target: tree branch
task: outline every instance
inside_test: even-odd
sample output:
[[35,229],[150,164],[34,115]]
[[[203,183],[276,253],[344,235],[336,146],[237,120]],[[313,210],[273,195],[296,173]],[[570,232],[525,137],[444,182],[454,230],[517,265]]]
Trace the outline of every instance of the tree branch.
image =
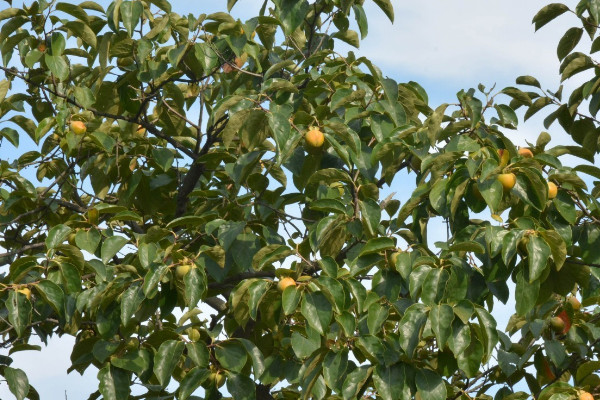
[[24,253],[30,250],[37,249],[45,246],[45,243],[36,243],[34,244],[26,245],[22,247],[18,250],[16,250],[9,252],[4,253],[0,253],[0,258],[9,257],[11,257],[15,255],[19,255]]

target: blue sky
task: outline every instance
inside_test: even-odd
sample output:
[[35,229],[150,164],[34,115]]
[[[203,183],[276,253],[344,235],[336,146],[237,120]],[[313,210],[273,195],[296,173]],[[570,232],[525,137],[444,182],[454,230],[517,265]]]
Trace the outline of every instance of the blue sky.
[[[514,84],[514,79],[520,75],[535,75],[546,89],[556,90],[559,82],[556,46],[564,31],[578,22],[571,16],[564,16],[536,33],[531,22],[533,16],[546,2],[531,0],[490,0],[486,1],[458,0],[394,1],[396,20],[393,26],[371,0],[366,0],[366,9],[369,20],[369,35],[356,53],[369,57],[387,75],[399,82],[417,81],[426,89],[433,107],[445,102],[454,102],[456,92],[463,88],[476,87],[479,82],[490,88],[495,82],[497,89]],[[67,376],[66,371],[70,364],[69,357],[73,341],[69,336],[51,342],[50,346],[39,352],[25,352],[13,354],[14,366],[24,369],[43,399],[64,399],[84,399],[97,387],[96,370],[92,368],[82,378],[75,371]],[[187,0],[173,0],[174,11],[181,13],[208,13],[225,9],[226,0],[202,0],[194,2]],[[508,135],[518,145],[525,145],[525,139],[533,141],[544,128],[541,122],[544,111],[535,117]],[[240,0],[232,12],[242,20],[256,13],[262,2],[257,0]],[[549,131],[553,137],[553,144],[566,144],[567,138],[556,125]],[[5,385],[0,385],[0,399],[12,399]],[[494,313],[498,319],[508,319],[509,315],[503,315],[506,309],[501,308]],[[589,41],[581,44],[585,52],[589,49]],[[394,186],[391,191],[407,191]],[[109,2],[99,1],[105,8]],[[499,323],[502,330],[506,324]]]

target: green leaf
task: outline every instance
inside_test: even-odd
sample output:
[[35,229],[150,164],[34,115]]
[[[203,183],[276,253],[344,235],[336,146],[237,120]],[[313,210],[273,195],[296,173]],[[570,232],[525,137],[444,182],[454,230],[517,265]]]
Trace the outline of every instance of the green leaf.
[[356,327],[356,323],[355,319],[353,315],[347,311],[344,311],[340,314],[335,316],[335,319],[341,327],[344,332],[347,336],[354,334]]
[[218,233],[218,238],[224,250],[227,252],[239,234],[243,233],[246,223],[242,221],[229,221],[219,226]]
[[71,233],[71,228],[63,224],[54,226],[49,232],[45,241],[47,249],[53,249],[64,242],[69,234]]
[[110,364],[99,370],[97,377],[99,382],[99,390],[105,400],[126,400],[129,398],[130,388],[130,383],[128,375],[126,372],[120,369],[113,367]]
[[387,320],[389,313],[388,307],[385,307],[378,303],[374,303],[368,308],[367,319],[367,324],[369,331],[370,335],[375,335],[381,330],[383,323]]
[[36,257],[32,256],[26,257],[22,256],[15,260],[10,266],[10,271],[9,275],[12,282],[18,282],[22,280],[28,273],[38,265]]
[[469,378],[475,377],[478,374],[482,361],[484,350],[483,346],[478,339],[472,336],[469,346],[462,352],[456,355],[457,360],[459,368],[462,369]]
[[0,21],[11,18],[17,16],[26,14],[24,10],[20,8],[7,8],[1,11],[0,12]]
[[447,395],[446,387],[441,377],[436,373],[427,369],[418,369],[416,375],[416,386],[422,400],[445,400]]
[[407,381],[406,368],[403,364],[396,364],[386,367],[379,365],[376,367],[372,377],[379,396],[384,400],[407,400],[411,399],[410,385]]
[[248,292],[249,296],[247,305],[250,313],[250,317],[255,320],[257,319],[258,307],[262,299],[271,285],[270,281],[259,279],[252,283],[248,288]]
[[423,303],[430,306],[439,303],[443,296],[449,278],[449,274],[445,269],[439,268],[433,268],[426,275],[422,285],[422,292],[421,296]]
[[585,362],[578,367],[577,370],[575,382],[579,384],[581,382],[587,377],[596,372],[600,369],[600,361],[589,361]]
[[533,309],[537,301],[540,288],[540,284],[539,280],[529,282],[525,277],[522,270],[517,273],[517,279],[515,292],[516,308],[517,313],[519,316],[523,316]]
[[589,11],[590,15],[593,17],[596,22],[596,24],[600,23],[600,2],[597,1],[599,0],[588,0],[587,3],[588,3]]
[[99,340],[93,345],[92,353],[95,359],[102,363],[108,359],[111,355],[115,353],[119,346],[119,342],[110,342],[103,340]]
[[548,191],[547,184],[543,178],[539,174],[523,168],[517,176],[516,183],[512,190],[514,194],[528,204],[540,211],[544,209],[547,199],[547,193]]
[[444,348],[445,345],[452,332],[451,330],[454,313],[452,307],[446,304],[432,306],[429,314],[429,318],[433,332],[434,332],[439,348]]
[[535,29],[536,31],[557,17],[569,10],[567,6],[561,3],[552,3],[544,7],[534,16],[532,21],[535,25]]
[[178,399],[185,400],[191,396],[210,375],[210,370],[203,368],[195,367],[186,373],[179,386],[179,394]]
[[144,349],[139,350],[131,351],[117,357],[111,357],[110,361],[112,365],[118,368],[136,373],[138,375],[140,375],[149,369],[151,364],[151,356],[149,351]]
[[544,239],[549,246],[552,254],[552,258],[555,264],[557,271],[560,271],[566,259],[567,253],[567,246],[565,242],[558,232],[550,230],[540,232],[540,234]]
[[80,87],[78,86],[74,88],[74,92],[75,98],[79,104],[81,104],[84,108],[88,108],[92,106],[96,101],[95,97],[93,93],[89,88],[85,87]]
[[368,240],[367,244],[363,247],[359,255],[362,256],[375,253],[379,253],[383,251],[395,248],[395,244],[392,238],[386,237],[379,237]]
[[423,305],[418,303],[410,306],[406,311],[400,322],[400,335],[399,344],[409,357],[413,357],[415,351],[420,339],[422,330],[427,320],[427,316],[426,307]]
[[285,35],[291,35],[303,22],[310,8],[308,1],[304,0],[272,0],[276,7],[276,11],[275,13],[279,18],[282,23],[284,30]]
[[312,354],[320,348],[321,342],[318,332],[314,330],[309,330],[316,333],[316,338],[309,335],[308,339],[297,332],[292,332],[291,342],[294,353],[298,358],[306,358]]
[[306,318],[308,324],[322,335],[323,335],[328,331],[331,320],[333,316],[332,306],[324,295],[320,292],[310,292],[305,294],[302,301],[301,310],[302,315]]
[[465,242],[456,243],[449,247],[447,251],[454,252],[471,252],[481,254],[485,254],[485,249],[480,243],[473,241],[467,241]]
[[373,0],[376,5],[380,8],[389,19],[392,22],[394,22],[394,13],[393,6],[390,0]]
[[550,248],[542,237],[534,236],[529,236],[529,240],[527,244],[529,275],[529,283],[539,279],[542,275],[548,265],[548,259],[550,258],[551,252]]
[[144,295],[148,298],[153,298],[157,293],[157,288],[158,284],[163,277],[168,271],[168,266],[163,264],[164,265],[159,265],[153,264],[150,269],[147,273],[144,278],[144,282],[142,288]]
[[475,312],[479,321],[480,327],[482,327],[481,332],[481,336],[483,344],[484,350],[484,357],[483,362],[486,362],[492,357],[494,349],[498,341],[498,334],[496,330],[496,322],[492,315],[483,308],[481,307],[475,307]]
[[216,358],[222,366],[228,370],[236,372],[241,372],[247,361],[247,351],[243,344],[239,341],[234,339],[234,340],[225,341],[217,345],[214,350]]
[[91,254],[95,253],[98,246],[102,237],[96,228],[91,228],[88,230],[80,229],[75,236],[75,244],[82,250],[84,250]]
[[16,397],[17,400],[23,400],[28,395],[30,387],[26,374],[20,369],[12,368],[8,366],[4,368],[4,377],[12,394]]
[[343,31],[339,31],[337,32],[332,36],[356,48],[360,48],[360,40],[357,32],[353,30],[347,30]]
[[126,327],[129,323],[134,314],[136,313],[145,297],[143,292],[141,286],[137,285],[132,285],[124,292],[121,298],[121,320],[122,324]]
[[149,0],[149,2],[153,4],[159,8],[167,13],[171,13],[171,5],[168,0]]
[[60,81],[64,81],[68,79],[70,71],[67,62],[63,56],[54,56],[47,53],[45,56],[45,62],[48,67],[54,76],[58,78]]
[[261,270],[266,267],[275,262],[280,261],[286,258],[294,252],[287,246],[278,244],[271,244],[260,249],[254,256],[252,262],[252,268],[255,270]]
[[359,392],[362,388],[370,376],[372,372],[373,367],[365,366],[360,366],[348,374],[344,380],[342,392],[344,400],[349,400],[356,399]]
[[246,350],[252,361],[253,368],[253,372],[254,376],[260,376],[264,373],[265,369],[265,361],[264,356],[261,351],[254,343],[249,340],[241,338],[236,339],[243,344]]
[[56,3],[56,10],[64,12],[74,17],[83,21],[88,21],[88,15],[83,8],[77,5],[62,2]]
[[583,32],[583,28],[569,28],[564,35],[560,40],[557,49],[557,55],[560,60],[564,59],[576,46],[579,42],[582,36]]
[[135,28],[140,21],[140,18],[143,12],[143,6],[140,1],[134,0],[132,1],[126,1],[122,2],[119,9],[124,26],[128,33],[130,37],[133,36],[133,32]]
[[363,225],[366,229],[368,236],[372,237],[376,235],[380,223],[381,215],[381,209],[379,205],[374,199],[368,199],[364,201],[359,201],[360,208]]
[[289,315],[293,314],[296,310],[301,299],[302,293],[295,285],[291,285],[284,289],[282,296],[282,307],[285,315]]
[[514,110],[510,107],[506,105],[500,104],[494,106],[497,112],[501,122],[503,123],[503,126],[516,128],[518,124],[518,118]]
[[[596,67],[594,61],[587,55],[577,52],[567,56],[561,65],[560,69],[562,73],[561,78],[561,82],[585,70]],[[560,115],[559,117],[559,122],[561,122]]]
[[208,367],[209,361],[210,356],[207,348],[205,342],[187,342],[186,345],[187,354],[189,358],[193,361],[195,365],[199,367],[204,368]]
[[524,117],[525,122],[527,120],[536,113],[546,106],[552,103],[551,99],[547,97],[541,97],[537,99],[536,99],[530,107],[529,107],[524,116]]
[[523,230],[509,230],[502,239],[502,259],[505,265],[509,265],[511,261],[517,252],[517,245],[523,235]]
[[246,376],[241,374],[227,373],[227,391],[231,394],[233,399],[240,400],[252,400],[256,399],[256,387],[253,380]]
[[174,152],[167,148],[153,148],[152,151],[153,159],[159,166],[163,171],[167,172],[171,167],[174,160]]
[[336,352],[331,351],[327,353],[323,362],[323,377],[327,386],[333,390],[340,392],[344,381],[346,370],[348,366],[348,349],[343,349],[342,351]]
[[190,309],[192,309],[196,307],[198,303],[203,297],[207,289],[207,280],[206,275],[204,269],[194,267],[184,276],[183,280],[185,285],[185,295],[187,304]]
[[[456,357],[465,351],[469,345],[471,341],[471,333],[470,326],[464,321],[468,321],[469,317],[464,319],[454,320],[452,327],[452,335],[449,339],[448,345],[449,349],[453,352]],[[455,313],[460,316],[457,312],[455,308]]]
[[0,81],[0,103],[1,103],[5,100],[6,94],[7,94],[10,87],[10,81],[5,79]]
[[63,54],[66,44],[65,38],[64,37],[61,33],[57,32],[53,32],[51,36],[51,45],[52,55],[55,56],[60,56]]
[[364,39],[368,34],[368,23],[367,19],[366,14],[362,6],[358,4],[354,4],[352,7],[354,12],[355,19],[359,29],[361,35],[361,39]]
[[90,46],[91,48],[95,49],[97,45],[97,39],[96,35],[92,29],[88,24],[81,21],[67,21],[64,26],[75,36],[81,38],[83,42]]
[[532,105],[531,99],[528,94],[524,92],[517,88],[511,87],[505,87],[501,92],[524,104],[528,105]]
[[21,337],[26,331],[31,318],[32,307],[30,302],[25,295],[14,290],[11,290],[8,295],[5,305],[8,312],[8,320],[13,327],[18,337]]
[[227,9],[229,13],[233,7],[237,2],[239,0],[227,0]]
[[124,237],[120,236],[113,236],[106,239],[102,245],[101,252],[101,258],[104,264],[109,262],[121,249],[128,241],[128,239]]
[[535,77],[531,76],[519,76],[516,80],[517,84],[533,86],[538,88],[542,88],[539,82]]
[[160,346],[157,352],[154,356],[154,364],[153,371],[157,378],[159,383],[162,387],[166,387],[170,380],[173,372],[183,352],[185,345],[183,342],[176,340],[165,340]]
[[68,294],[69,293],[76,293],[81,291],[82,285],[81,278],[79,270],[76,266],[69,262],[60,262],[60,270],[63,277],[64,286]]
[[577,214],[574,201],[569,194],[561,190],[562,191],[558,191],[557,195],[552,201],[554,205],[562,217],[570,224],[576,224]]
[[49,304],[60,316],[64,315],[64,293],[62,289],[57,285],[53,282],[49,280],[42,280],[35,286],[38,293],[41,295],[45,302]]
[[6,138],[14,147],[18,147],[19,145],[19,132],[14,129],[5,127],[1,129],[0,130],[0,138]]

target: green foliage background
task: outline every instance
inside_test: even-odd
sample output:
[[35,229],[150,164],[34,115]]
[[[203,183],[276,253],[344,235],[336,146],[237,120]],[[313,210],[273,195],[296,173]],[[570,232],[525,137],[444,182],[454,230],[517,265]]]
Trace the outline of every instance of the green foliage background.
[[[585,75],[584,83],[568,94],[543,89],[534,76],[517,77],[516,86],[493,92],[481,87],[458,92],[456,101],[433,108],[424,89],[417,82],[395,83],[366,58],[335,52],[339,41],[355,46],[368,34],[368,23],[362,0],[266,0],[257,16],[241,22],[227,13],[177,15],[166,0],[116,0],[106,9],[91,1],[77,4],[42,0],[0,10],[0,48],[4,78],[0,83],[0,146],[19,152],[12,162],[0,160],[0,282],[0,345],[10,351],[0,357],[0,373],[17,399],[40,398],[22,370],[10,366],[13,352],[40,349],[28,343],[34,334],[45,342],[55,335],[75,335],[71,372],[98,367],[98,389],[89,397],[116,400],[135,398],[334,399],[572,399],[584,390],[600,396],[599,364],[600,218],[597,181],[590,188],[578,174],[600,179],[594,158],[599,149],[600,69],[590,54],[599,50],[600,0],[583,0],[573,9],[557,2],[543,7],[533,20],[536,30],[568,11],[579,17],[581,25],[568,30],[558,44],[561,81]],[[534,158],[522,157],[504,133],[517,128],[519,107],[527,119],[543,109],[546,127],[558,123],[576,144],[550,146],[550,136],[543,131],[531,146]],[[399,173],[408,173],[417,188],[403,202],[381,193]],[[505,332],[489,313],[497,301],[516,305]],[[448,240],[430,244],[426,230],[442,218],[448,227]],[[305,145],[304,134],[312,127],[324,132],[325,146],[315,149]],[[573,51],[584,34],[594,40],[589,54]],[[372,0],[393,21],[394,13],[390,0]],[[515,187],[504,189],[497,176],[504,173],[516,176]],[[21,151],[19,145],[25,134],[38,146],[33,151]],[[566,167],[560,160],[565,154],[580,158],[581,165]],[[81,136],[68,127],[74,121],[83,121],[88,131]],[[290,276],[297,283],[280,292],[276,282]],[[557,197],[549,198],[547,181],[559,185]],[[552,329],[548,321],[558,315],[565,328]],[[131,396],[132,384],[140,384],[145,394]],[[582,309],[568,299],[581,298]],[[359,31],[349,29],[352,18]]]

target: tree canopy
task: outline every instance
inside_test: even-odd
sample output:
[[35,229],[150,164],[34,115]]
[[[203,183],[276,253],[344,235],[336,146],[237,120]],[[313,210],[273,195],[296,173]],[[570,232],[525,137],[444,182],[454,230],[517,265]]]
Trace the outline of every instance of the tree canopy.
[[[600,68],[590,55],[600,49],[600,0],[581,0],[573,10],[561,3],[546,4],[533,19],[536,30],[568,11],[581,19],[558,43],[561,82],[576,76],[585,82],[568,94],[544,89],[532,75],[516,78],[516,86],[494,91],[482,87],[459,91],[454,102],[430,106],[426,91],[417,82],[395,82],[368,59],[338,50],[341,42],[357,47],[369,31],[363,0],[265,0],[254,17],[241,21],[224,12],[202,15],[202,2],[191,3],[189,15],[177,15],[167,0],[116,0],[106,8],[90,0],[79,3],[40,0],[0,10],[0,119],[0,344],[9,354],[0,356],[0,374],[17,400],[42,398],[29,383],[26,372],[11,366],[13,352],[40,350],[33,337],[45,343],[57,334],[75,336],[70,373],[97,367],[98,386],[89,399],[284,399],[583,399],[600,396],[600,268],[600,181],[600,169],[593,165],[599,147]],[[559,124],[574,142],[552,145],[549,133],[541,132],[536,142],[518,150],[510,139],[520,121],[542,110],[548,113],[543,125]],[[507,327],[497,325],[492,313],[498,301],[515,307]],[[392,22],[395,15],[390,0],[372,0]],[[446,229],[446,240],[430,243],[428,229]],[[589,52],[574,51],[584,34],[593,41]],[[400,175],[414,182],[414,188],[396,188]],[[565,154],[581,160],[579,165],[564,165]],[[227,0],[228,11],[238,1]]]

